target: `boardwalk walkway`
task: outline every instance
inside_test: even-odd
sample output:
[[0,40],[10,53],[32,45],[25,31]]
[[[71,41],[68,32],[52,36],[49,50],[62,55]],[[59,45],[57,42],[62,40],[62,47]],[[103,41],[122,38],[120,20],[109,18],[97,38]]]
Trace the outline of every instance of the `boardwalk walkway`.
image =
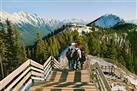
[[[56,59],[52,56],[50,56],[45,62],[43,65],[40,64],[30,59],[29,59],[20,66],[10,74],[2,80],[0,82],[0,91],[40,91],[111,91],[111,89],[109,85],[107,80],[104,75],[101,68],[99,67],[98,63],[92,64],[89,63],[91,62],[87,60],[84,65],[83,70],[68,70],[64,69]],[[94,83],[91,83],[92,82]]]
[[73,71],[69,70],[54,70],[52,73],[52,74],[47,81],[35,82],[33,86],[30,89],[30,91],[97,91],[95,85],[96,84],[90,83],[90,81],[89,72],[86,70]]

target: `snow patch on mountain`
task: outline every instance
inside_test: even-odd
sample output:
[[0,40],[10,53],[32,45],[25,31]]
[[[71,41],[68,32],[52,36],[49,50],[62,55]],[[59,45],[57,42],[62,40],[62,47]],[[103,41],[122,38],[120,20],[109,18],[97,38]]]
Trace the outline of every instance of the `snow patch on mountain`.
[[42,37],[44,37],[55,30],[61,27],[64,23],[58,20],[48,19],[44,19],[40,17],[35,14],[30,14],[26,12],[21,11],[23,12],[18,12],[10,14],[6,12],[0,12],[0,14],[1,22],[5,24],[5,22],[7,19],[16,26],[16,27],[20,34],[23,41],[26,45],[33,45],[35,41],[36,37],[36,33],[40,32],[38,33],[40,33]]
[[[22,11],[20,12],[16,12],[11,14],[3,11],[0,11],[0,16],[1,22],[5,24],[6,26],[5,22],[8,18],[9,21],[15,25],[20,34],[22,39],[26,46],[27,45],[33,45],[35,41],[36,37],[36,33],[40,33],[42,37],[44,37],[50,33],[54,31],[62,26],[66,24],[74,23],[79,24],[86,24],[87,22],[81,19],[67,19],[60,21],[61,20],[49,19],[42,18],[35,14],[30,14],[26,12]],[[86,28],[82,29],[83,30]]]
[[71,30],[69,31],[75,31],[75,30],[79,32],[80,36],[83,32],[92,32],[90,28],[92,27],[89,27],[83,24],[79,24],[73,23],[69,25],[70,27],[65,29],[65,31]]

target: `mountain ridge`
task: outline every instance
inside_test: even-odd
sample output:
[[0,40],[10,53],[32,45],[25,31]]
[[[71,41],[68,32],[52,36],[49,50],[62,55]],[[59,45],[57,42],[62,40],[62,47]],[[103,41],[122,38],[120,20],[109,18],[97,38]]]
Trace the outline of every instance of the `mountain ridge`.
[[6,23],[4,22],[8,19],[9,20],[15,25],[21,36],[21,38],[23,41],[25,45],[30,46],[28,45],[33,45],[35,42],[36,33],[40,33],[42,37],[44,37],[58,29],[64,25],[69,24],[73,24],[77,25],[81,24],[84,25],[84,28],[81,28],[80,30],[82,34],[83,29],[87,29],[85,30],[89,31],[89,26],[93,24],[95,24],[97,26],[104,28],[111,28],[121,24],[126,22],[125,21],[117,16],[116,15],[108,14],[102,16],[96,19],[90,23],[87,24],[88,26],[86,27],[86,23],[88,22],[81,19],[77,19],[73,18],[71,21],[70,19],[60,20],[48,19],[39,17],[37,14],[31,14],[23,11],[19,12],[12,13],[12,14],[6,12],[0,11],[0,16],[2,23]]
[[106,14],[102,16],[101,16],[93,21],[91,23],[87,24],[89,26],[93,24],[95,24],[97,26],[104,28],[111,28],[118,25],[125,23],[125,21],[119,17],[115,15],[111,14]]

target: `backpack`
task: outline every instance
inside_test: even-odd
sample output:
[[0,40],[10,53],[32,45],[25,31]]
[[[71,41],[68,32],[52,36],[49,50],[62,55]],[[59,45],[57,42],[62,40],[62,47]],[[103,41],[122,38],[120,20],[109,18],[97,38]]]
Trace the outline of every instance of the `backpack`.
[[86,61],[86,57],[84,51],[83,52],[82,50],[81,55],[80,61],[82,62]]
[[72,59],[77,60],[79,59],[79,55],[76,49],[75,50],[73,54]]
[[68,60],[71,60],[71,51],[69,50],[66,52],[66,56]]

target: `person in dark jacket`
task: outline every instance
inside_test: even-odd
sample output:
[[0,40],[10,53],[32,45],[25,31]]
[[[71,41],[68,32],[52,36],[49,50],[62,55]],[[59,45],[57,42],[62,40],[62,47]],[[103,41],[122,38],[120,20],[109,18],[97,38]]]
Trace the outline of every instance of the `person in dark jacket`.
[[68,60],[69,69],[70,69],[74,68],[72,66],[72,61],[71,52],[72,52],[70,48],[69,47],[67,53],[66,51],[66,56]]
[[81,54],[82,58],[81,56],[80,61],[81,69],[83,69],[83,65],[86,59],[84,51],[81,51]]
[[80,69],[78,67],[79,59],[79,55],[76,49],[75,50],[73,54],[73,57],[72,57],[75,63],[76,67],[75,69]]

